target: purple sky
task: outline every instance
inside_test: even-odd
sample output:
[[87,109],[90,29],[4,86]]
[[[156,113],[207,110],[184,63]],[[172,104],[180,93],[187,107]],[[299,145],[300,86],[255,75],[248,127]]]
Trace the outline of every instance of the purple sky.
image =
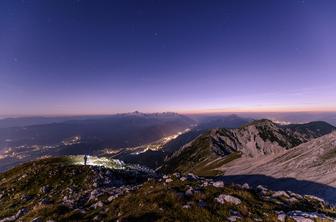
[[0,4],[0,115],[53,115],[76,114],[105,114],[138,110],[146,112],[167,111],[190,112],[249,111],[336,110],[336,1],[330,0],[313,1],[305,0],[260,1],[240,0],[225,1],[153,0],[116,0],[112,1],[90,0],[19,0],[2,0]]

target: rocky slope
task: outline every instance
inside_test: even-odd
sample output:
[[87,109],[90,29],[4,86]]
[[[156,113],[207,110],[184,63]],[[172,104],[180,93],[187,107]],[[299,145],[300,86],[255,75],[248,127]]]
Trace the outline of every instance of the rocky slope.
[[210,178],[201,178],[192,174],[182,175],[175,173],[171,175],[158,176],[134,170],[120,169],[112,169],[101,166],[91,166],[75,165],[67,158],[53,158],[32,162],[13,169],[5,173],[0,174],[0,221],[99,221],[309,221],[332,221],[336,216],[336,210],[321,199],[308,195],[304,196],[287,191],[272,191],[261,186],[252,188],[248,184],[240,185],[232,185],[224,184],[223,181]]
[[276,156],[262,164],[252,167],[252,165],[257,165],[251,161],[245,161],[245,167],[235,168],[230,168],[230,165],[223,167],[227,174],[257,174],[270,175],[277,178],[282,177],[290,177],[298,179],[303,179],[318,182],[336,187],[336,183],[336,132],[334,132],[302,144],[292,149],[286,151],[282,154]]
[[251,158],[262,159],[266,156],[272,156],[284,153],[285,151],[319,136],[333,131],[336,128],[324,122],[314,122],[307,124],[283,126],[278,125],[269,120],[258,120],[237,129],[214,129],[196,139],[191,143],[186,145],[172,155],[164,164],[160,169],[164,172],[171,172],[175,171],[186,172],[193,172],[199,175],[213,175],[218,173],[217,169],[233,160],[243,158]]

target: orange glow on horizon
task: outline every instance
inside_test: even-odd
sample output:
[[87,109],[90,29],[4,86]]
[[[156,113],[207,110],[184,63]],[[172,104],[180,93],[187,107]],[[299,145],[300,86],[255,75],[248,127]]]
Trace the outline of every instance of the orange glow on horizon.
[[178,111],[178,113],[185,114],[206,114],[227,113],[277,113],[305,112],[309,113],[328,112],[336,112],[336,107],[327,107],[323,108],[313,107],[243,107],[245,108],[239,107],[241,108],[226,108],[202,109],[188,110],[184,110]]
[[[148,108],[143,110],[139,109],[138,108],[139,112],[148,113],[173,112],[184,114],[219,114],[228,113],[226,114],[238,113],[282,113],[300,112],[311,113],[336,112],[336,107],[308,107],[279,106],[267,107],[253,106],[255,107],[242,107],[220,108],[215,108],[197,109],[199,108],[191,109],[179,109],[169,108],[165,109],[161,108],[152,109]],[[95,112],[95,110],[87,109],[87,111],[81,112],[67,112],[65,109],[59,112],[51,113],[38,113],[9,115],[3,114],[2,118],[11,117],[32,117],[37,116],[52,117],[81,116],[109,115],[127,113],[133,112],[138,109],[132,110],[119,110],[118,112],[107,109],[105,110],[100,110],[100,112]]]

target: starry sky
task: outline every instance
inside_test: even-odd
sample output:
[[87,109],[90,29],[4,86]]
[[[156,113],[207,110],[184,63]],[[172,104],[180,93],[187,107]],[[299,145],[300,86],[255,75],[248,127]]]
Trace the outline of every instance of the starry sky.
[[55,115],[106,114],[138,110],[146,112],[175,111],[179,112],[250,111],[327,111],[336,110],[336,0],[220,0],[112,0],[1,0],[0,5],[0,115]]

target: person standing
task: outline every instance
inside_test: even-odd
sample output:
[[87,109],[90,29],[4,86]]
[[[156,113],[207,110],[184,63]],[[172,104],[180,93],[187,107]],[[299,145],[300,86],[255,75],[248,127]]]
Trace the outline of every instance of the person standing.
[[87,155],[84,155],[84,164],[86,167],[87,163]]

